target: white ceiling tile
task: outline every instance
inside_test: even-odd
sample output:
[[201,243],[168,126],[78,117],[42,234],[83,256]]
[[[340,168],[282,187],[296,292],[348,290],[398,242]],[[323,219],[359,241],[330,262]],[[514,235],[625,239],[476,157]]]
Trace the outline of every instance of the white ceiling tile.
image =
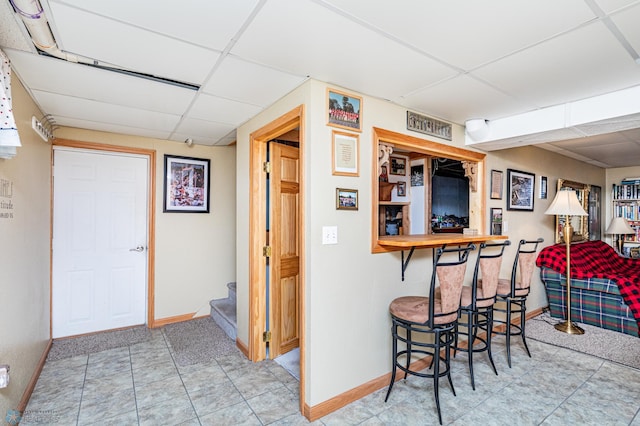
[[309,75],[319,80],[341,85],[360,92],[388,99],[396,97],[454,75],[455,71],[407,47],[393,41],[307,0],[285,2],[281,1],[268,2],[230,52],[240,57],[299,75]]
[[203,92],[230,99],[265,107],[270,105],[306,80],[305,76],[297,76],[245,61],[228,54],[224,59],[210,79],[202,87]]
[[92,13],[107,17],[142,28],[169,35],[176,38],[203,46],[222,51],[236,34],[259,2],[255,0],[236,0],[227,2],[194,0],[181,0],[177,2],[150,0],[108,0],[65,0],[64,2],[50,1],[56,8],[58,3],[70,5]]
[[200,94],[187,114],[187,118],[193,118],[229,124],[237,126],[258,114],[263,108],[256,106],[221,98],[205,94]]
[[469,118],[497,119],[509,114],[514,110],[528,110],[533,109],[533,105],[526,105],[466,75],[462,75],[425,89],[407,95],[395,101],[401,104],[429,114],[439,114],[449,120],[462,125]]
[[628,6],[635,3],[637,4],[639,0],[595,0],[595,3],[606,13],[611,13],[615,11]]
[[622,33],[626,39],[637,53],[640,54],[640,24],[638,21],[638,15],[640,15],[640,3],[634,7],[615,14],[610,17],[612,21]]
[[140,136],[159,139],[168,139],[170,132],[151,129],[147,129],[136,127],[132,127],[110,123],[105,123],[79,119],[78,118],[55,115],[53,117],[57,125],[85,129],[130,135]]
[[196,91],[176,86],[74,63],[68,62],[53,58],[19,51],[6,50],[18,75],[31,89],[85,98],[98,101],[152,111],[181,115],[190,104],[195,96]]
[[136,71],[193,84],[201,84],[212,68],[219,57],[219,53],[156,33],[92,14],[58,3],[51,3],[57,30],[56,39],[61,49],[73,53]]
[[173,130],[181,116],[148,111],[90,100],[35,90],[32,92],[36,101],[45,113],[54,115],[74,118],[89,121],[119,125],[136,128],[147,128],[162,131],[169,131]]
[[433,0],[394,0],[392,8],[388,2],[372,2],[368,0],[326,0],[330,3],[358,18],[449,64],[467,70],[510,54],[526,46],[531,45],[589,21],[595,17],[583,0],[541,0],[529,2],[525,1],[502,0],[482,1],[454,0],[441,1]]
[[597,22],[478,69],[473,74],[508,93],[518,96],[521,100],[543,106],[550,106],[575,101],[640,84],[640,75],[638,67],[602,23]]
[[235,129],[235,126],[229,125],[227,124],[189,118],[184,118],[177,127],[175,133],[183,135],[186,137],[190,137],[197,140],[202,137],[218,140],[226,135],[231,131]]

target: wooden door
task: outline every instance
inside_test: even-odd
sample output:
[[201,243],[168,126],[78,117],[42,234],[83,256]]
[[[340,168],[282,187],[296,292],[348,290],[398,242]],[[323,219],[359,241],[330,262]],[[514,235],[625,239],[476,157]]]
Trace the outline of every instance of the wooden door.
[[269,348],[269,357],[273,359],[299,346],[300,321],[299,296],[300,292],[299,241],[299,148],[271,143],[269,155],[271,165],[270,182],[270,224],[269,228],[271,252],[270,267],[269,321],[271,334],[271,340]]
[[52,258],[52,337],[56,338],[144,324],[146,311],[147,266],[147,227],[148,157],[99,151],[92,152],[67,149],[54,149],[53,253]]

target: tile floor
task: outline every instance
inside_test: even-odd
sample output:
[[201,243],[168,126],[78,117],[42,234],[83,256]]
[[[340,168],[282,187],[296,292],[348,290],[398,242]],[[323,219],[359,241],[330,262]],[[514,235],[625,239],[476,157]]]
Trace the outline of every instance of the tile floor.
[[[171,425],[286,425],[309,424],[298,412],[298,382],[275,362],[250,363],[240,353],[208,362],[184,367],[176,364],[161,330],[153,330],[152,340],[126,347],[46,363],[20,425]],[[445,380],[440,391],[444,424],[458,425],[640,425],[640,371],[590,356],[530,340],[529,345],[534,358],[528,358],[518,343],[512,350],[513,368],[507,368],[503,338],[494,337],[494,357],[499,375],[494,375],[482,353],[475,363],[476,391],[471,390],[465,354],[453,360],[452,373],[457,396],[453,396]],[[384,402],[386,387],[316,421],[316,425],[429,425],[438,423],[431,382],[411,376],[408,381],[395,384],[388,402]]]

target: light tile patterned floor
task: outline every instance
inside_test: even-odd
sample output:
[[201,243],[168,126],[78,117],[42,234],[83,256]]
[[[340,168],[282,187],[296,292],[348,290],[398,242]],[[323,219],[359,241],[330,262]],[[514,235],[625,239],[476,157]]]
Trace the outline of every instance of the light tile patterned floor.
[[[46,363],[20,425],[171,425],[286,425],[309,424],[298,411],[298,382],[274,361],[251,363],[239,354],[185,367],[176,365],[161,330],[153,330],[152,340],[130,346]],[[457,396],[452,395],[446,380],[441,384],[441,402],[444,423],[456,425],[640,425],[640,371],[576,352],[529,340],[533,358],[528,358],[518,342],[512,350],[513,368],[507,368],[503,338],[494,337],[494,356],[499,375],[494,375],[482,353],[475,358],[476,392],[470,386],[466,355],[460,355],[453,361],[452,374]],[[411,377],[394,385],[388,402],[384,402],[386,387],[316,421],[317,425],[427,425],[438,423],[431,381]]]

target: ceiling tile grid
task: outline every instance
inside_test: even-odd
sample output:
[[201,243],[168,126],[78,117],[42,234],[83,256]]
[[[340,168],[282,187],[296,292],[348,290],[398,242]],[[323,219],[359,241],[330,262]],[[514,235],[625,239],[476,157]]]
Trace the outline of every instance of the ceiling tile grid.
[[[634,87],[640,87],[640,64],[615,36],[617,30],[637,53],[640,49],[640,0],[539,0],[535,2],[447,0],[399,0],[392,2],[365,0],[236,0],[232,2],[193,0],[174,2],[166,0],[41,0],[59,48],[97,61],[101,65],[110,64],[153,76],[194,84],[195,90],[37,55],[22,24],[6,0],[0,0],[0,28],[10,28],[9,35],[0,30],[0,45],[12,59],[15,72],[44,113],[53,115],[59,124],[184,141],[187,137],[206,145],[233,143],[236,128],[311,78],[377,98],[389,100],[408,109],[461,125],[470,118],[484,118],[495,122]],[[543,145],[563,139],[580,140],[603,129],[621,133],[640,124],[632,119],[618,122],[607,116],[608,122],[538,134],[520,136],[473,146],[487,150],[532,144]],[[578,144],[548,147],[582,158]],[[607,147],[595,141],[589,148],[590,156]]]

